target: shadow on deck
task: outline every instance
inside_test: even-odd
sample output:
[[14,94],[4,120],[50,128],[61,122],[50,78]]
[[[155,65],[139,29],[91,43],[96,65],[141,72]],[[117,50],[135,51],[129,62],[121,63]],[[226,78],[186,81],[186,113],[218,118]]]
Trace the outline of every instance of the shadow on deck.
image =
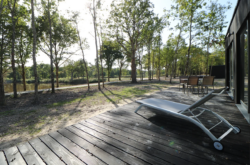
[[[224,144],[224,150],[220,152],[214,149],[212,140],[200,129],[194,125],[177,117],[157,115],[149,111],[145,108],[139,111],[139,115],[134,113],[134,110],[140,105],[134,102],[83,121],[79,123],[34,139],[10,148],[0,151],[0,165],[11,164],[57,164],[111,164],[115,165],[126,164],[159,164],[163,165],[172,164],[178,164],[182,165],[195,164],[209,165],[214,164],[234,165],[238,164],[245,165],[249,164],[250,126],[227,95],[225,94],[220,97],[215,97],[205,105],[225,118],[233,125],[237,125],[241,128],[242,132],[238,135],[231,133],[221,142]],[[159,98],[186,104],[191,104],[200,98],[199,96],[190,94],[188,97],[176,88],[173,88],[150,95],[150,97]],[[208,115],[200,119],[205,122],[206,126],[213,125],[216,121]],[[216,136],[220,136],[225,130],[225,126],[221,125],[212,130]]]

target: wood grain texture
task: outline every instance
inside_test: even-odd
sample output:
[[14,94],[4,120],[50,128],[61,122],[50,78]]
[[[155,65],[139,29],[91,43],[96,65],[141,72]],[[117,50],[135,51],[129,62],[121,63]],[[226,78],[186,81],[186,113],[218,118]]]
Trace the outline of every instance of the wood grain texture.
[[49,135],[66,148],[71,152],[77,157],[87,164],[96,165],[105,165],[105,163],[100,160],[89,153],[85,150],[83,149],[75,143],[70,140],[57,132],[53,132],[49,134]]
[[78,145],[91,154],[92,154],[96,157],[97,157],[103,161],[108,164],[121,165],[126,165],[126,163],[117,158],[113,156],[101,149],[97,146],[89,142],[66,129],[61,129],[63,130],[58,130],[58,132],[72,141]]
[[[138,143],[133,143],[133,141],[129,140],[128,139],[121,136],[120,135],[118,139],[114,138],[116,134],[112,133],[108,134],[111,136],[108,136],[97,131],[93,129],[91,129],[85,126],[88,123],[84,124],[86,123],[82,124],[84,125],[76,124],[74,126],[82,130],[87,133],[92,135],[103,140],[104,141],[109,145],[115,146],[115,147],[120,149],[125,152],[143,160],[147,162],[147,163],[156,164],[160,164],[165,165],[170,164],[169,160],[165,159],[165,161],[161,158],[163,157],[155,157],[155,155],[151,155],[152,153],[143,152],[148,150],[148,148],[147,147],[141,146],[139,147],[140,144]],[[183,161],[178,159],[180,163],[181,162],[185,162],[185,164],[193,164],[184,160]],[[154,151],[158,154],[162,154],[158,152],[157,151],[157,150]],[[169,157],[168,156],[165,152],[165,157]],[[128,141],[127,142],[127,143],[124,142]]]
[[41,143],[41,140],[37,138],[36,138],[34,139],[33,139],[29,141],[30,143],[39,155],[46,163],[46,164],[55,165],[64,165],[65,163],[61,161],[59,157],[52,152],[42,141]]
[[21,144],[17,146],[20,152],[24,158],[27,163],[27,164],[31,164],[31,165],[35,164],[40,165],[45,165],[45,164],[38,154],[36,152],[31,146],[28,142]]
[[5,157],[3,152],[1,150],[0,152],[0,165],[8,165],[7,162],[6,158]]
[[9,165],[26,165],[26,163],[19,152],[16,146],[9,148],[4,150],[4,152],[5,154]]
[[41,136],[40,139],[54,152],[58,155],[60,159],[64,161],[66,164],[77,165],[82,165],[86,164],[84,163],[75,156],[62,146],[56,141],[51,137],[48,135],[43,135],[45,136]]

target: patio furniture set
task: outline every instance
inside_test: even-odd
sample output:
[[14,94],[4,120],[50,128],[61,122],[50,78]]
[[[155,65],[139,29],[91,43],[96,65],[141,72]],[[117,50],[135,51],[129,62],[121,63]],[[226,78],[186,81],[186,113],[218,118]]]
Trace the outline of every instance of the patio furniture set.
[[197,87],[198,93],[198,95],[200,90],[204,96],[205,89],[206,90],[207,90],[206,94],[207,92],[208,94],[208,88],[209,86],[213,86],[213,90],[214,88],[214,78],[216,77],[212,76],[203,76],[205,77],[201,76],[181,76],[179,77],[180,81],[179,85],[179,89],[180,91],[180,86],[183,86],[184,92],[185,94],[186,87],[188,91],[189,87],[192,91],[193,94],[194,88],[195,87]]

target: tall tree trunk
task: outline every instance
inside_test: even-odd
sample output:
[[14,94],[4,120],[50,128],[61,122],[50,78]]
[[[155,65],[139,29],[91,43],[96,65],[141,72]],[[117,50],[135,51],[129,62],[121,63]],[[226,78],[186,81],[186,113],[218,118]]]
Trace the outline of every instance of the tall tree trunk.
[[96,65],[97,69],[98,83],[98,89],[101,90],[100,83],[99,67],[99,63],[98,52],[97,40],[96,27],[96,11],[95,4],[95,0],[93,0],[93,13],[94,11],[93,15],[94,13],[93,17],[94,31],[95,35],[95,39],[96,53]]
[[86,76],[87,78],[88,90],[90,89],[89,80],[88,72],[88,68],[87,64],[85,60],[84,52],[81,39],[80,34],[78,27],[78,23],[76,21],[77,30],[79,41],[81,52],[82,50],[83,61],[85,68]]
[[209,61],[209,44],[207,44],[207,53],[206,66],[206,77],[208,75],[209,69],[209,63],[208,65]]
[[50,36],[50,63],[51,67],[50,65],[51,69],[51,81],[52,93],[55,93],[54,80],[54,70],[53,65],[54,61],[53,63],[52,47],[52,34],[51,29],[52,29],[51,25],[50,10],[50,4],[49,0],[48,1],[48,9],[49,7],[48,12],[49,26],[50,26],[49,30]]
[[121,77],[122,69],[122,64],[119,68],[119,81],[121,81]]
[[0,7],[0,16],[2,12],[3,7],[2,9],[3,0],[1,0]]
[[158,63],[159,61],[158,66],[159,76],[158,74],[159,78],[159,82],[160,80],[161,72],[160,71],[161,67],[160,66],[160,56],[161,54],[160,50],[161,52],[160,47],[160,42],[159,45],[159,56]]
[[5,105],[6,104],[5,99],[4,86],[3,71],[3,41],[4,43],[3,38],[4,38],[3,35],[3,27],[2,29],[2,40],[0,56],[1,56],[0,63],[0,106],[3,105]]
[[11,15],[12,19],[12,39],[11,54],[11,59],[13,74],[13,86],[14,98],[17,98],[17,94],[16,83],[16,75],[15,60],[15,56],[14,58],[15,54],[15,25],[16,21],[14,19],[14,8],[16,7],[13,7],[13,10]]
[[[103,45],[101,43],[100,38],[100,34],[102,37],[102,32],[100,29],[100,32],[101,34],[98,33],[99,42],[100,50],[100,56],[101,66],[101,70],[102,74],[101,72],[102,76],[102,80],[103,88],[105,87],[104,84],[104,79],[103,68],[103,64],[102,53],[102,49]],[[102,43],[103,43],[103,42],[102,41]]]
[[190,21],[190,25],[189,29],[190,27],[189,32],[189,42],[188,55],[186,63],[185,71],[184,75],[186,76],[187,72],[188,72],[189,66],[190,53],[192,40],[192,35],[191,37],[192,31],[192,26],[193,16],[193,12],[191,15]]
[[108,68],[108,82],[110,82],[110,68]]
[[131,75],[132,79],[132,83],[137,83],[136,76],[136,70],[135,55],[135,50],[133,45],[132,50],[132,55],[131,64],[132,70]]
[[151,47],[149,42],[148,47],[148,79],[151,80],[151,73],[150,69],[151,65],[149,64],[151,64],[150,55],[150,47]]
[[25,68],[23,62],[22,65],[22,72],[23,86],[23,90],[26,91],[26,83],[25,72]]
[[36,33],[35,22],[34,7],[34,5],[33,0],[31,0],[32,17],[32,24],[33,40],[33,55],[32,53],[33,60],[33,64],[34,68],[33,68],[35,79],[35,88],[34,86],[35,93],[35,97],[34,102],[37,103],[38,101],[38,81],[37,70],[36,55],[36,41],[37,37]]
[[55,64],[56,68],[56,81],[57,89],[59,86],[59,74],[58,76],[59,68],[58,63]]
[[152,66],[152,71],[151,69],[152,72],[151,76],[152,74],[152,81],[154,78],[154,66],[155,58],[154,60],[155,53],[156,52],[152,51],[153,53]]

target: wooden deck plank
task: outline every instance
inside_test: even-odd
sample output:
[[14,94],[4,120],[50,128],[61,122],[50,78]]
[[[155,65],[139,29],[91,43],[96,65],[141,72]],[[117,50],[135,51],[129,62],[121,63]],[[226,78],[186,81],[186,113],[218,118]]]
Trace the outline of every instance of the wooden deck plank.
[[82,165],[86,164],[84,163],[80,160],[67,150],[51,137],[48,135],[43,135],[45,136],[41,136],[40,139],[54,152],[59,156],[61,160],[63,160],[66,164],[77,165]]
[[[187,132],[186,137],[207,138],[203,141],[210,143],[211,143],[211,140],[201,129],[194,125],[189,125],[187,128],[186,126],[182,127],[182,123],[175,123],[180,121],[185,122],[185,121],[176,119],[176,120],[172,122],[167,120],[163,117],[158,116],[154,118],[154,121],[149,121],[153,123],[151,127],[155,127],[151,129],[153,129],[156,131],[161,131],[161,127],[155,125],[155,124],[160,125],[164,128],[168,130],[174,130],[175,134],[179,132]],[[247,148],[241,147],[247,143],[246,138],[243,134],[234,135],[236,134],[232,133],[231,133],[231,135],[227,136],[222,142],[226,148],[233,148],[238,150],[242,152],[248,153],[249,151]],[[144,118],[143,117],[149,118],[152,117],[152,113],[143,113],[143,116],[130,114],[126,117],[123,112],[123,116],[121,116],[112,112],[108,113],[102,115],[112,116],[116,119],[118,117],[132,122],[136,120],[138,124],[139,123],[146,123],[150,122]],[[216,137],[218,137],[222,135],[228,128],[222,132],[221,130],[220,133],[215,133],[212,131]]]
[[[116,157],[129,164],[134,164],[143,165],[150,164],[129,154],[125,152],[124,152],[117,148],[111,145],[110,145],[102,140],[99,139],[86,133],[82,131],[81,131],[75,127],[71,126],[66,128],[68,129],[68,130],[74,133],[90,142],[95,145],[104,150],[110,154]],[[160,164],[159,162],[158,164]]]
[[87,164],[96,165],[104,165],[105,163],[88,153],[87,151],[81,148],[76,144],[74,143],[70,140],[57,132],[51,132],[53,133],[49,133],[49,135],[66,148],[71,152],[77,157]]
[[58,132],[64,136],[78,145],[84,149],[91,154],[92,154],[97,157],[103,161],[108,164],[121,165],[126,165],[126,163],[122,161],[118,158],[111,155],[93,144],[74,134],[68,130],[66,129],[58,130]]
[[40,165],[45,165],[45,164],[38,154],[36,152],[30,145],[27,141],[26,143],[23,143],[17,146],[20,152],[24,158],[27,163],[27,164],[31,164],[31,165],[35,164]]
[[58,156],[53,153],[42,141],[41,143],[41,140],[37,138],[30,140],[29,142],[39,155],[46,163],[46,164],[57,165],[64,165],[65,163],[60,160]]
[[26,165],[26,162],[25,161],[18,150],[16,146],[9,148],[4,150],[4,152],[5,154],[9,165]]
[[[191,164],[196,163],[205,165],[209,165],[216,164],[216,163],[209,161],[205,159],[202,159],[198,157],[195,157],[184,152],[173,152],[173,148],[171,148],[167,146],[161,146],[153,143],[143,144],[149,139],[141,139],[140,137],[136,137],[130,134],[127,138],[124,132],[123,136],[118,133],[117,130],[108,130],[101,127],[99,127],[88,122],[81,122],[81,124],[90,128],[96,131],[113,138],[121,142],[138,149],[140,153],[141,152],[144,152],[148,154],[148,155],[145,154],[145,156],[152,156],[153,157],[162,159],[168,162],[170,162],[176,164]],[[141,159],[146,159],[142,157],[141,157]],[[91,131],[86,130],[89,132]]]
[[[183,134],[185,131],[185,137],[188,138],[195,140],[198,143],[204,141],[204,142],[212,144],[212,140],[200,129],[197,126],[197,131],[191,131],[188,129],[181,129],[181,128],[177,126],[175,127],[169,127],[164,125],[166,124],[162,123],[161,122],[160,126],[155,125],[148,121],[150,125],[144,123],[140,121],[143,120],[147,121],[146,119],[138,117],[137,121],[135,123],[134,121],[127,118],[128,117],[120,116],[118,117],[117,115],[113,116],[111,115],[113,114],[107,115],[109,114],[101,114],[100,117],[105,116],[103,117],[107,117],[113,120],[119,121],[119,122],[128,124],[129,125],[133,125],[134,127],[138,127],[137,126],[147,130],[155,132],[161,134],[168,134],[172,133],[175,137],[178,134]],[[240,150],[242,152],[247,153],[250,151],[246,148],[241,146],[243,145],[242,141],[235,141],[229,140],[225,138],[222,142],[224,145],[225,148],[226,146],[229,150],[226,150],[229,152],[236,155],[241,156],[242,156],[242,154],[238,152]],[[230,150],[231,149],[238,149],[236,150]],[[246,144],[246,140],[245,142],[244,146]],[[231,135],[234,136],[238,136],[236,135]],[[195,126],[196,127],[194,124],[193,127]],[[222,134],[221,132],[220,136]]]
[[[206,153],[211,156],[211,158],[215,156],[214,150],[211,146],[210,148],[207,147],[209,144],[199,142],[199,144],[188,140],[182,136],[178,135],[179,134],[174,135],[173,133],[164,134],[160,134],[138,127],[133,126],[128,124],[126,125],[122,124],[119,122],[99,115],[91,119],[95,120],[97,119],[104,123],[109,125],[110,126],[115,127],[122,130],[129,131],[133,131],[133,134],[147,138],[150,140],[153,140],[157,142],[162,144],[169,145],[171,141],[179,145],[180,144],[190,148],[191,149],[195,149],[199,151],[201,151],[201,153]],[[224,154],[219,154],[223,156],[221,158],[226,160],[227,161],[230,159],[234,160],[237,162],[246,162],[245,160],[240,157],[232,155],[228,156],[227,154],[222,155]],[[206,147],[203,147],[203,145],[206,145]]]
[[[147,148],[143,146],[144,147],[140,149],[142,150],[137,149],[134,145],[138,145],[139,144],[133,143],[133,147],[124,143],[125,138],[121,139],[117,139],[110,137],[95,130],[85,126],[86,125],[75,124],[74,126],[84,131],[85,132],[94,136],[101,139],[107,143],[116,147],[127,153],[128,153],[149,163],[152,164],[160,164],[164,165],[167,164],[171,164],[168,162],[172,162],[172,160],[166,160],[166,157],[170,157],[166,154],[164,159],[157,157],[156,157],[145,152],[143,151],[146,150],[147,150]],[[174,161],[181,163],[181,162],[187,164],[192,164],[192,163],[185,161],[181,159],[177,159]],[[157,152],[157,149],[155,152],[160,154],[162,153]],[[130,141],[131,143],[133,142],[131,141]],[[174,157],[173,159],[175,159]],[[165,158],[165,162],[164,160]]]
[[[140,133],[136,134],[135,135],[133,131],[126,131],[113,127],[109,126],[105,121],[105,123],[99,122],[95,120],[91,119],[87,119],[86,121],[96,126],[107,130],[106,133],[111,135],[111,137],[114,131],[115,133],[114,135],[120,134],[119,135],[123,136],[128,139],[132,139],[152,148],[149,149],[153,149],[151,150],[157,149],[162,151],[165,152],[165,148],[167,147],[171,149],[172,151],[174,150],[179,152],[175,152],[177,155],[180,151],[180,153],[186,153],[196,157],[201,158],[205,160],[204,162],[205,164],[208,160],[208,163],[212,164],[213,162],[216,163],[228,165],[232,164],[232,165],[237,163],[233,162],[233,163],[229,160],[228,159],[225,163],[225,157],[223,157],[223,158],[215,154],[212,159],[211,154],[210,154],[193,149],[189,148],[191,147],[187,147],[174,143],[172,144],[174,145],[169,145],[169,141],[166,142],[168,143],[161,144],[163,143],[158,143],[158,141],[155,141],[155,139],[148,135],[146,139],[144,134],[144,136],[140,136]],[[198,161],[193,161],[196,159],[191,159],[191,161],[195,163]]]
[[[186,122],[185,120],[173,118],[171,119],[163,117],[157,116],[158,117],[153,117],[155,119],[149,120],[153,123],[159,124],[166,128],[170,129],[174,129],[175,131],[186,132],[190,132],[187,136],[191,134],[192,137],[208,137],[202,130],[193,124]],[[104,115],[115,116],[113,117],[119,116],[119,118],[126,118],[126,120],[144,122],[142,123],[150,122],[146,120],[142,117],[148,118],[152,117],[152,114],[154,113],[143,113],[142,116],[128,112],[116,112],[110,111],[110,113],[106,113],[102,115]],[[223,144],[224,144],[230,148],[230,147],[234,147],[236,149],[241,150],[242,147],[238,147],[243,144],[243,142],[247,143],[246,138],[247,135],[241,133],[236,135],[232,133],[224,139],[223,140]],[[228,128],[223,130],[224,131],[220,130],[216,132],[213,131],[217,129],[216,127],[215,129],[211,131],[213,132],[216,137],[218,137],[228,130]],[[244,148],[243,148],[242,152],[248,152],[248,149]],[[210,140],[206,141],[209,142]]]
[[3,152],[1,150],[0,153],[0,165],[8,165],[7,162],[7,161]]

